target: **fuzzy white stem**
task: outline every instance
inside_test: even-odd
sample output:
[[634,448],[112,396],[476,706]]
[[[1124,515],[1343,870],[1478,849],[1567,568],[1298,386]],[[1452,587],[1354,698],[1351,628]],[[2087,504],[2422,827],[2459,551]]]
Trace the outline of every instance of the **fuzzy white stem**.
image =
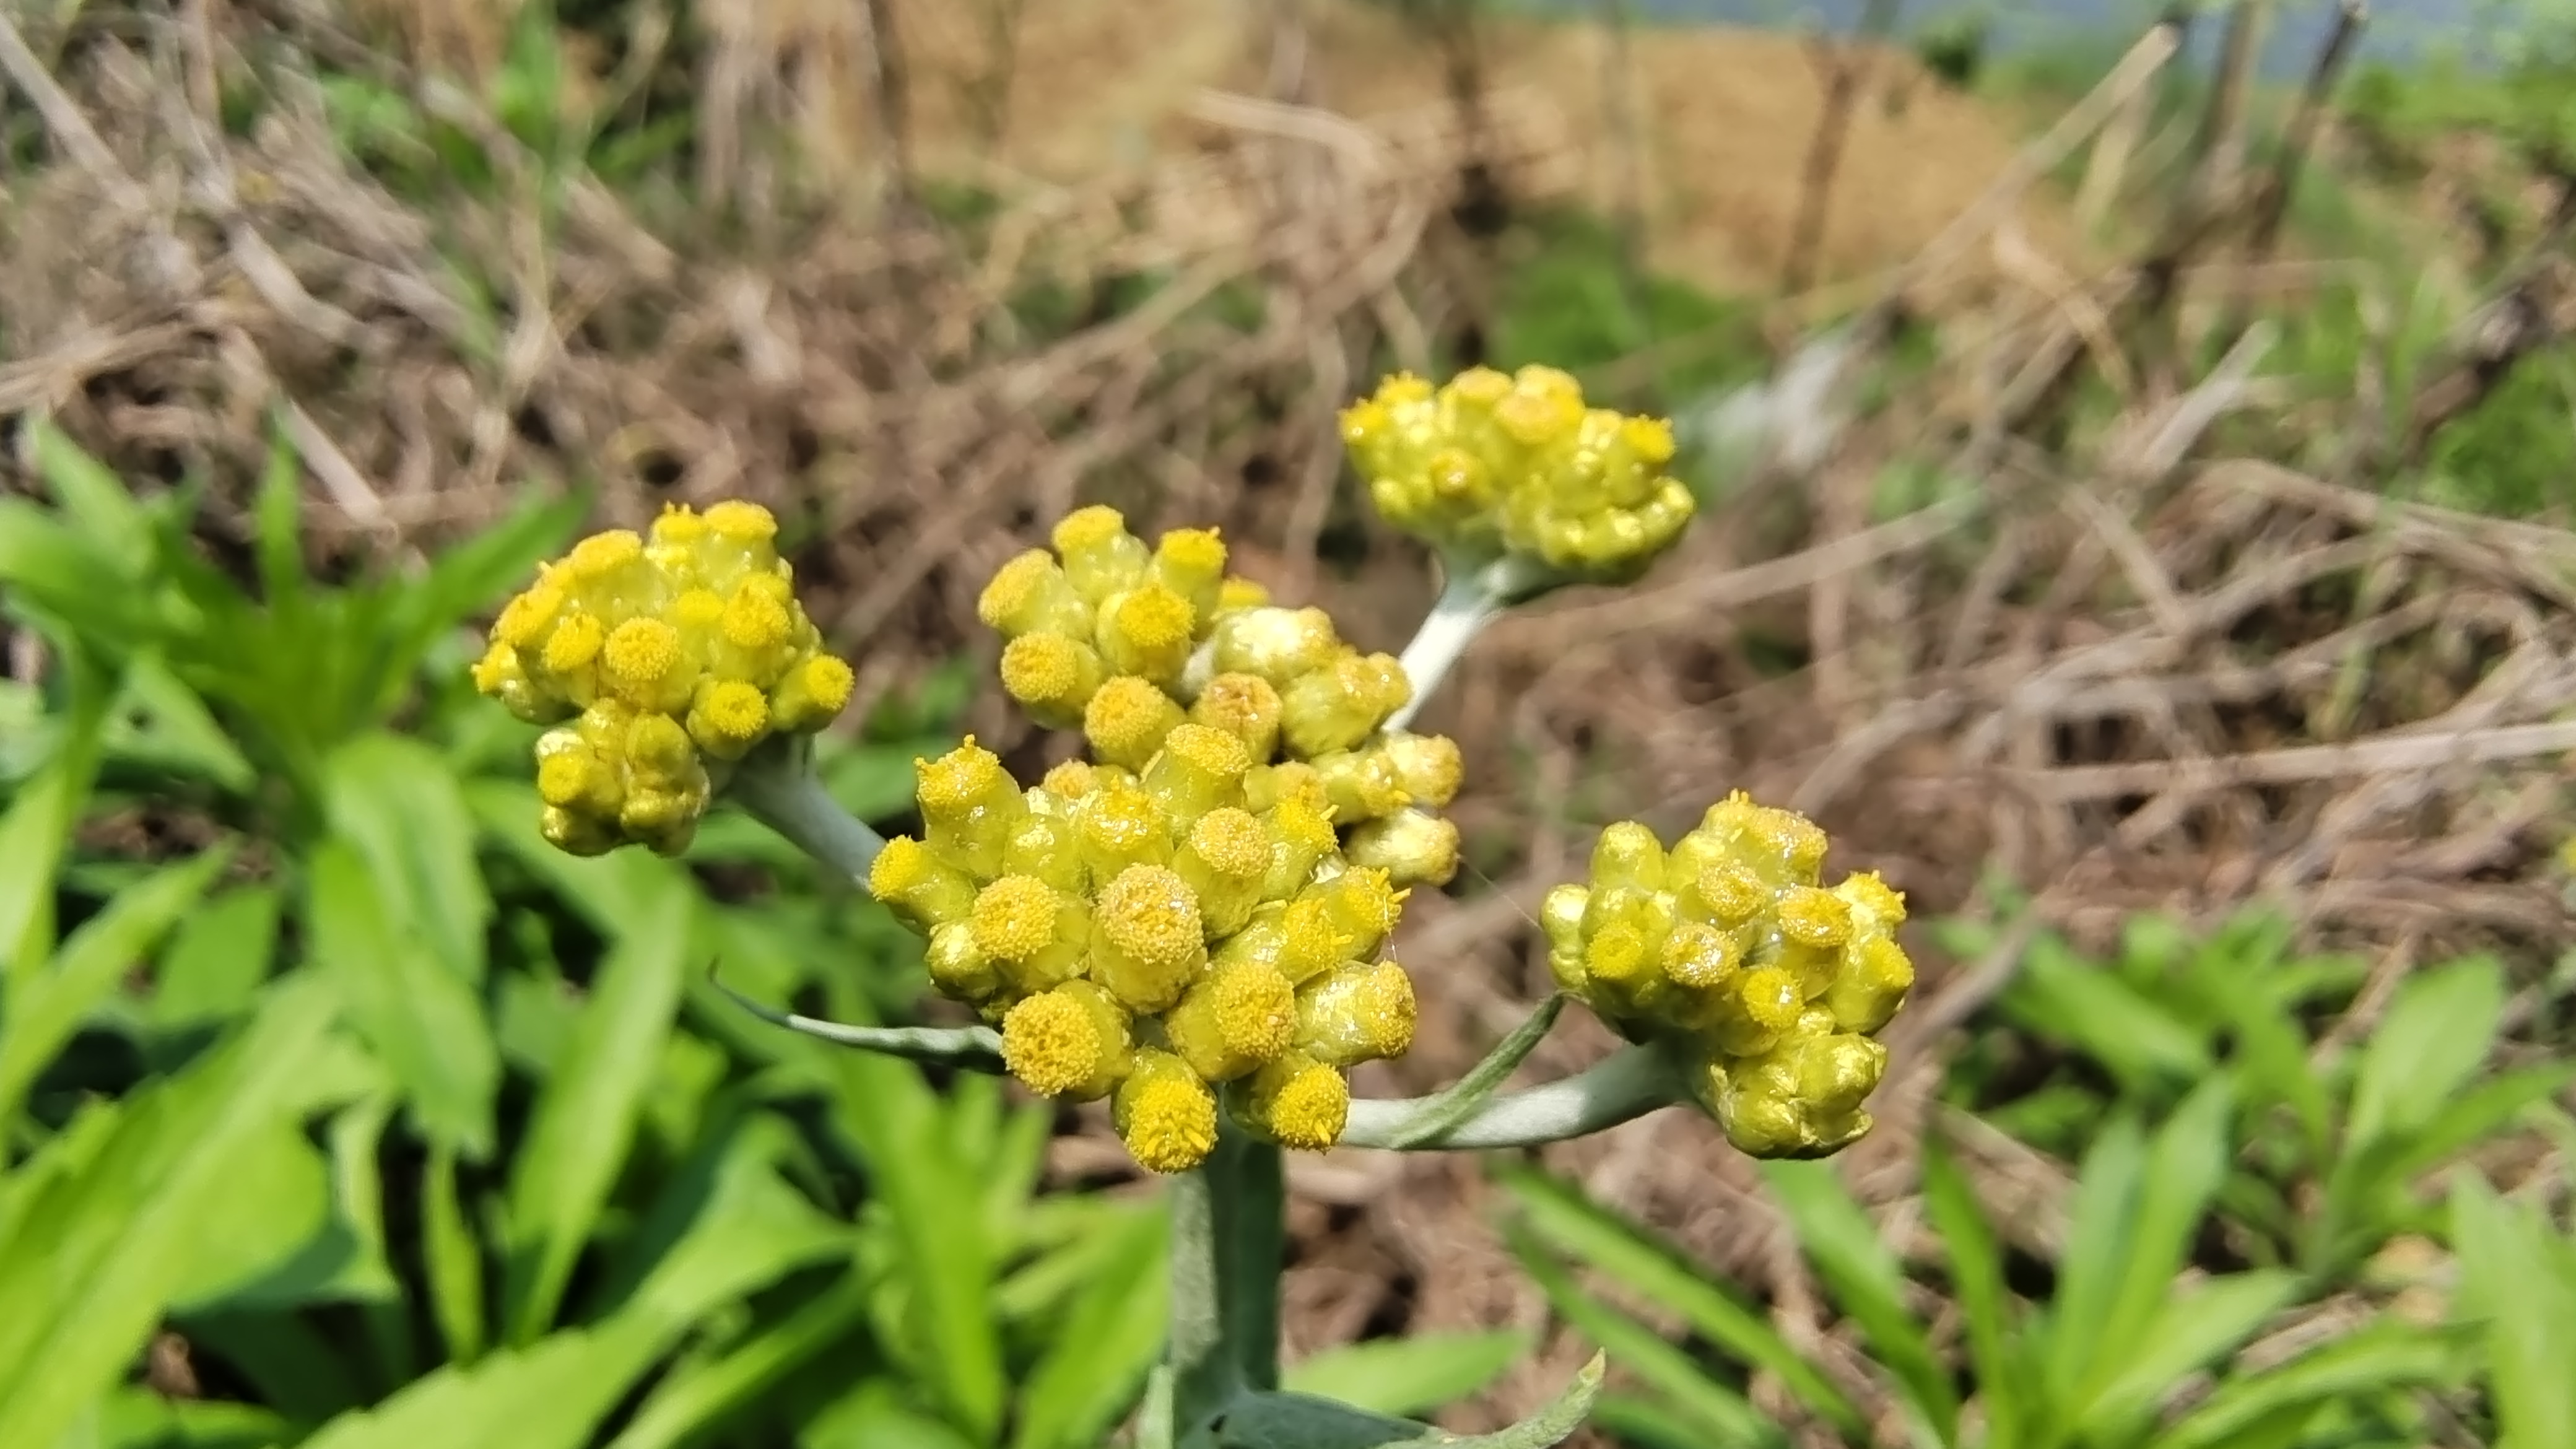
[[1493,1098],[1473,1114],[1430,1139],[1416,1140],[1408,1129],[1425,1104],[1439,1099],[1354,1100],[1340,1144],[1354,1147],[1403,1147],[1407,1150],[1472,1150],[1533,1146],[1575,1138],[1616,1126],[1685,1099],[1679,1074],[1666,1054],[1652,1047],[1631,1046],[1578,1074],[1526,1090]]
[[886,842],[878,832],[855,818],[830,796],[814,773],[809,750],[781,741],[747,756],[726,784],[724,797],[813,858],[857,883],[864,883]]

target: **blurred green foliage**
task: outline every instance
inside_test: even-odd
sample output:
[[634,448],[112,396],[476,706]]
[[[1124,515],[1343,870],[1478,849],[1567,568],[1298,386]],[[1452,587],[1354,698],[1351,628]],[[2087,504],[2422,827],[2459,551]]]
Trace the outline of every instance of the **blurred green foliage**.
[[[1160,1208],[1036,1188],[1051,1119],[980,1078],[956,1081],[767,1029],[714,992],[705,968],[720,958],[736,987],[861,1021],[907,1000],[916,960],[883,912],[749,827],[708,830],[686,861],[567,858],[537,838],[520,730],[456,688],[468,622],[563,538],[579,501],[538,504],[416,571],[329,586],[304,573],[293,515],[296,463],[281,450],[258,505],[252,586],[197,553],[185,493],[144,501],[41,426],[28,440],[50,500],[0,500],[0,584],[12,617],[41,627],[55,657],[42,691],[13,686],[0,851],[0,1443],[50,1446],[764,1444],[1085,1449],[1122,1416],[1161,1343]],[[884,712],[823,764],[844,803],[881,816],[907,797],[912,756],[945,748],[961,693],[954,673]],[[165,1399],[132,1381],[148,1341],[166,1328],[184,1336],[205,1397]]]

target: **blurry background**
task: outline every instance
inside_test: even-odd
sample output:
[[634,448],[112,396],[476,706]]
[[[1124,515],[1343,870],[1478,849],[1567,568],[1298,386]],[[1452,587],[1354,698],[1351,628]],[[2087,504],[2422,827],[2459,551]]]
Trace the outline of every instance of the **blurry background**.
[[[1927,1226],[1921,1145],[1941,1139],[2004,1229],[2010,1295],[2045,1304],[2106,1272],[2229,1285],[2238,1314],[2147,1396],[2179,1412],[2213,1393],[2200,1364],[2248,1342],[2246,1374],[2322,1342],[2377,1347],[2311,1418],[2174,1443],[2556,1445],[2571,1392],[2462,1348],[2487,1320],[2576,1353],[2566,1179],[2576,514],[2576,18],[2557,5],[2327,4],[2025,7],[1328,0],[188,0],[16,0],[0,48],[0,565],[6,600],[0,1114],[0,1440],[0,1444],[1091,1445],[1114,1429],[1160,1331],[1159,1219],[1101,1120],[770,1032],[704,979],[845,1020],[926,1014],[909,936],[739,821],[709,829],[685,862],[563,860],[535,842],[524,731],[462,689],[479,623],[570,532],[741,495],[777,509],[809,608],[861,680],[825,767],[853,809],[905,829],[912,761],[970,731],[1027,772],[1071,751],[1006,710],[971,603],[990,571],[1077,502],[1114,502],[1140,530],[1219,523],[1244,571],[1394,650],[1434,591],[1423,550],[1377,523],[1342,462],[1334,413],[1388,370],[1563,365],[1602,403],[1675,417],[1703,521],[1633,594],[1569,593],[1494,627],[1423,717],[1466,749],[1468,869],[1446,894],[1415,893],[1397,947],[1426,997],[1420,1045],[1363,1086],[1390,1095],[1450,1081],[1548,988],[1531,910],[1617,817],[1676,833],[1732,788],[1810,812],[1910,899],[1922,982],[1847,1185],[1874,1217],[1833,1216],[1673,1112],[1520,1165],[1575,1184],[1606,1217],[1477,1160],[1345,1153],[1295,1163],[1287,1340],[1312,1382],[1468,1431],[1527,1412],[1605,1341],[1627,1397],[1592,1443],[1871,1443],[1970,1355],[1977,1301]],[[2111,1142],[2178,1119],[2226,1170],[2141,1248]],[[2538,1214],[2487,1236],[2489,1297],[2463,1296],[2437,1170],[2460,1164]],[[1609,1045],[1571,1021],[1528,1070],[1561,1074]],[[77,1302],[49,1285],[125,1261]],[[341,1005],[294,1016],[308,977]],[[2177,1106],[2223,1077],[2232,1105]]]

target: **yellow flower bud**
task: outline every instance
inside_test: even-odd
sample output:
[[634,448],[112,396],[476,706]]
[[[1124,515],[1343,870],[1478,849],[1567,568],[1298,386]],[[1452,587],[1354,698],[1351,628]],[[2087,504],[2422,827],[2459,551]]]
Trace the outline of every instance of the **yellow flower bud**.
[[537,789],[546,805],[601,818],[615,817],[623,794],[616,769],[601,758],[596,749],[574,731],[555,730],[540,738],[537,749]]
[[1316,756],[1309,763],[1338,824],[1352,824],[1389,816],[1412,802],[1390,757],[1383,752],[1343,750]]
[[1283,803],[1293,801],[1309,812],[1328,819],[1334,814],[1334,804],[1320,772],[1309,762],[1290,760],[1257,767],[1246,776],[1247,807],[1258,813],[1266,813]]
[[1815,1157],[1835,1152],[1866,1133],[1872,1124],[1862,1105],[1883,1075],[1887,1052],[1878,1042],[1855,1034],[1796,1037],[1757,1059],[1729,1064],[1722,1084],[1704,1073],[1694,1084],[1738,1149],[1758,1157]]
[[1090,970],[1092,978],[1133,1011],[1151,1014],[1169,1009],[1196,979],[1207,960],[1196,897],[1181,876],[1166,867],[1140,865],[1127,867],[1100,889],[1095,902]]
[[1087,705],[1083,724],[1085,736],[1102,760],[1130,770],[1141,770],[1174,728],[1185,720],[1182,710],[1169,696],[1148,680],[1130,675],[1117,675],[1104,681]]
[[1216,1143],[1216,1103],[1212,1090],[1175,1055],[1149,1048],[1136,1053],[1133,1068],[1117,1088],[1113,1100],[1113,1123],[1137,1162],[1151,1172],[1171,1174],[1190,1170],[1204,1161]]
[[574,611],[561,618],[547,638],[542,654],[543,666],[549,673],[560,676],[571,676],[588,669],[597,658],[606,642],[608,631],[596,616]]
[[640,617],[624,621],[607,635],[600,659],[601,676],[611,691],[640,710],[670,711],[687,702],[694,682],[682,656],[678,630],[658,618]]
[[1132,866],[1166,864],[1170,857],[1171,844],[1160,813],[1150,796],[1130,783],[1114,781],[1096,788],[1080,802],[1076,815],[1078,846],[1083,863],[1094,881],[1107,881]]
[[787,669],[771,700],[772,727],[791,733],[811,732],[832,721],[846,706],[855,688],[855,673],[845,661],[830,655],[817,654]]
[[1248,924],[1224,939],[1211,960],[1218,967],[1257,963],[1275,970],[1294,985],[1301,985],[1350,959],[1350,938],[1336,926],[1321,900],[1267,903],[1257,908]]
[[926,844],[958,867],[981,877],[998,873],[1003,851],[1026,809],[1024,797],[993,754],[967,736],[955,750],[937,760],[916,759],[917,799],[924,818]]
[[977,893],[974,883],[965,873],[938,858],[918,840],[899,835],[889,840],[871,867],[868,885],[872,896],[885,905],[912,930],[925,936],[941,925],[965,920],[971,915]]
[[1164,533],[1156,547],[1151,567],[1153,581],[1188,603],[1197,619],[1212,619],[1219,606],[1227,557],[1226,547],[1216,529],[1180,529]]
[[1386,870],[1355,865],[1309,888],[1304,897],[1321,901],[1338,929],[1350,937],[1352,954],[1364,958],[1373,956],[1396,926],[1405,893],[1393,888]]
[[1018,1001],[1004,1018],[1001,1030],[1004,1064],[1012,1075],[1040,1095],[1088,1102],[1109,1095],[1134,1062],[1128,1017],[1115,1001],[1090,982],[1072,982]]
[[1400,1057],[1411,1046],[1418,1010],[1411,980],[1393,960],[1341,966],[1310,983],[1298,991],[1296,1047],[1319,1062],[1343,1068],[1363,1061]]
[[925,954],[925,969],[936,989],[953,1000],[978,1004],[994,997],[1005,985],[998,965],[982,948],[971,923],[951,922],[931,930]]
[[1266,762],[1277,750],[1283,706],[1275,688],[1261,676],[1245,673],[1223,673],[1213,676],[1189,709],[1189,718],[1195,723],[1224,730],[1242,741],[1252,761]]
[[1204,929],[1212,942],[1242,930],[1261,901],[1261,887],[1271,861],[1270,842],[1259,821],[1241,808],[1223,807],[1208,811],[1191,824],[1186,837],[1175,854],[1173,865],[1199,899]]
[[1186,598],[1155,583],[1114,595],[1101,608],[1096,640],[1104,664],[1114,673],[1139,676],[1163,687],[1178,682],[1193,652],[1195,616]]
[[1042,727],[1052,729],[1071,728],[1081,723],[1084,709],[1103,680],[1104,670],[1099,655],[1090,647],[1059,634],[1042,632],[1022,635],[1007,644],[1000,659],[1000,677],[1006,692]]
[[1097,606],[1118,591],[1134,587],[1149,560],[1144,544],[1126,530],[1123,516],[1113,509],[1097,505],[1076,510],[1059,523],[1051,536],[1068,581],[1083,599]]
[[1221,618],[1212,635],[1213,659],[1217,672],[1255,674],[1283,691],[1289,681],[1330,664],[1342,647],[1328,615],[1316,608],[1290,609],[1263,606],[1239,611]]
[[1847,952],[1842,968],[1827,988],[1822,999],[1841,1030],[1874,1035],[1890,1021],[1902,1005],[1915,980],[1914,966],[1901,946],[1890,936],[1876,935],[1857,941]]
[[1448,737],[1391,731],[1382,735],[1374,748],[1383,753],[1395,769],[1398,782],[1414,804],[1433,810],[1444,808],[1454,800],[1463,781],[1463,760],[1457,743]]
[[1841,967],[1844,946],[1851,938],[1851,910],[1847,903],[1831,892],[1812,887],[1795,887],[1783,893],[1776,907],[1783,950],[1779,965],[1799,976],[1804,993],[1811,998],[1823,993]]
[[1550,942],[1549,962],[1552,975],[1562,991],[1590,1002],[1593,995],[1584,964],[1583,922],[1589,911],[1590,889],[1577,883],[1563,883],[1552,888],[1543,899],[1539,916],[1542,931]]
[[1270,592],[1254,580],[1229,574],[1223,581],[1218,593],[1214,613],[1219,615],[1266,606],[1271,602]]
[[1162,1018],[1169,1046],[1203,1079],[1213,1083],[1235,1079],[1278,1057],[1288,1049],[1299,1022],[1297,997],[1291,983],[1275,967],[1246,963],[1212,969]]
[[[1013,829],[1006,844],[1001,868],[1005,875],[1033,876],[1059,891],[1077,896],[1088,888],[1089,873],[1083,859],[1075,805],[1057,800],[1042,789],[1031,794],[1031,810]],[[1047,808],[1038,808],[1042,800]]]
[[969,920],[976,945],[993,960],[1013,966],[1027,966],[1060,945],[1059,925],[1066,903],[1052,885],[1031,875],[1006,875],[984,886],[976,897]]
[[606,531],[581,540],[569,553],[564,562],[566,573],[576,585],[592,590],[615,587],[642,558],[642,539],[631,530]]
[[1354,865],[1384,869],[1391,883],[1400,887],[1418,884],[1445,886],[1454,878],[1460,865],[1460,836],[1456,823],[1421,810],[1407,808],[1381,819],[1369,821],[1354,829],[1344,844],[1346,856]]
[[1723,1001],[1714,1014],[1712,1040],[1729,1055],[1742,1057],[1753,1056],[1771,1049],[1796,1025],[1805,1001],[1804,989],[1795,974],[1773,967],[1763,967],[1742,974],[1732,997]]
[[491,636],[494,642],[508,645],[514,650],[527,650],[539,647],[566,603],[565,592],[559,585],[541,578],[539,582],[510,600],[494,624]]
[[1295,1150],[1322,1151],[1338,1142],[1347,1123],[1351,1094],[1347,1080],[1339,1071],[1301,1053],[1290,1053],[1254,1072],[1238,1114],[1246,1126],[1279,1145]]
[[1639,822],[1621,821],[1606,827],[1596,842],[1590,865],[1593,887],[1598,890],[1622,887],[1649,892],[1662,890],[1665,883],[1665,851],[1652,830]]
[[1241,742],[1230,734],[1205,726],[1183,723],[1169,730],[1161,748],[1143,769],[1140,783],[1176,829],[1215,808],[1238,807],[1243,798],[1243,781],[1251,761]]
[[1047,551],[1032,549],[1017,555],[996,572],[978,598],[978,614],[983,623],[1010,639],[1045,633],[1088,639],[1092,625],[1091,610]]
[[1411,687],[1397,660],[1384,654],[1364,656],[1346,649],[1321,668],[1302,673],[1281,686],[1283,740],[1292,754],[1309,759],[1360,744],[1411,697]]
[[577,857],[598,856],[624,842],[613,820],[604,820],[585,814],[578,814],[553,806],[545,806],[540,815],[540,835],[556,848]]
[[705,679],[700,682],[686,722],[691,739],[706,753],[722,760],[736,760],[770,733],[770,703],[757,688],[740,681]]
[[1078,801],[1090,793],[1097,783],[1097,771],[1089,761],[1068,760],[1051,767],[1042,779],[1042,788],[1058,799],[1068,802]]
[[1719,923],[1732,926],[1751,921],[1772,904],[1773,893],[1751,867],[1735,861],[1716,861],[1699,873],[1692,884],[1697,903],[1708,912],[1709,918]]

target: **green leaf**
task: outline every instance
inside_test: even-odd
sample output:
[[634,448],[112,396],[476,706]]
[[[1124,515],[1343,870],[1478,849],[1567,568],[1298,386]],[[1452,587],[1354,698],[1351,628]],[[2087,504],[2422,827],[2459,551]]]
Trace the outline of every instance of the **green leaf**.
[[118,758],[196,776],[234,793],[248,792],[259,780],[256,770],[197,695],[153,652],[132,658],[125,673],[124,711],[136,717],[113,720],[107,741]]
[[233,1168],[244,1146],[279,1123],[296,1088],[298,1072],[328,1027],[328,994],[301,986],[273,996],[246,1031],[225,1047],[173,1077],[150,1083],[122,1102],[93,1107],[12,1175],[0,1200],[0,1445],[52,1445],[96,1398],[120,1381],[207,1246],[204,1230],[230,1194],[258,1190]]
[[150,517],[117,475],[87,454],[58,429],[42,419],[30,417],[23,441],[30,453],[34,469],[80,533],[114,561],[119,579],[135,579],[149,567],[154,545],[154,532]]
[[45,511],[20,499],[0,497],[0,594],[40,609],[80,636],[113,648],[129,649],[148,644],[162,632],[148,595],[139,594],[131,576],[122,569],[115,554]]
[[1923,1328],[1904,1303],[1904,1278],[1899,1263],[1859,1204],[1850,1196],[1828,1162],[1764,1162],[1763,1174],[1795,1229],[1802,1248],[1847,1315],[1862,1329],[1876,1355],[1905,1390],[1909,1408],[1940,1443],[1955,1443],[1959,1408],[1956,1390],[1947,1371],[1932,1352]]
[[1422,1425],[1291,1392],[1249,1395],[1227,1411],[1211,1439],[1217,1449],[1383,1449],[1387,1446],[1445,1446],[1449,1449],[1551,1449],[1578,1432],[1598,1395],[1606,1363],[1596,1355],[1554,1404],[1528,1420],[1491,1434],[1455,1437]]
[[1113,1240],[1097,1271],[1030,1372],[1022,1391],[1014,1449],[1091,1449],[1102,1442],[1133,1402],[1163,1345],[1169,1317],[1169,1283],[1162,1269],[1168,1238],[1168,1215],[1158,1209],[1126,1212],[1124,1222],[1109,1230]]
[[0,1033],[0,1124],[14,1117],[31,1085],[89,1015],[159,943],[231,859],[228,848],[207,849],[185,863],[163,869],[119,892],[99,915],[82,925],[64,944],[52,966],[14,981],[7,997],[6,1031]]
[[[239,1184],[198,1217],[199,1251],[169,1295],[172,1313],[185,1313],[221,1305],[231,1298],[255,1295],[263,1280],[296,1273],[319,1278],[338,1265],[328,1259],[336,1245],[326,1240],[332,1208],[329,1166],[296,1122],[280,1120],[243,1139],[231,1165]],[[295,1261],[308,1248],[314,1251],[303,1265]]]
[[277,1413],[251,1405],[208,1400],[170,1399],[151,1389],[129,1387],[117,1389],[98,1406],[96,1443],[103,1449],[264,1449],[294,1439],[293,1425]]
[[1653,1390],[1666,1407],[1694,1422],[1712,1445],[1779,1446],[1786,1438],[1756,1410],[1740,1390],[1717,1381],[1694,1359],[1644,1325],[1579,1289],[1570,1273],[1516,1224],[1506,1224],[1505,1232],[1524,1268],[1567,1323],[1619,1362],[1624,1374]]
[[[660,1383],[609,1449],[669,1449],[685,1443],[707,1442],[706,1431],[760,1402],[763,1395],[864,1324],[864,1289],[854,1276],[848,1276],[797,1310],[783,1322],[762,1329],[715,1359],[680,1369]],[[857,1441],[871,1449],[880,1441],[870,1439]]]
[[496,1353],[469,1366],[449,1366],[416,1381],[374,1409],[342,1416],[306,1440],[299,1449],[418,1449],[424,1445],[509,1445],[511,1449],[584,1449],[601,1422],[658,1357],[668,1329],[649,1319],[621,1319],[598,1328],[563,1330],[526,1349]]
[[332,830],[365,860],[392,927],[429,945],[436,959],[463,982],[480,983],[485,973],[485,934],[493,912],[474,853],[474,827],[453,774],[437,751],[417,742],[384,733],[355,738],[335,751],[326,767],[327,812]]
[[2409,1130],[2429,1120],[2443,1103],[2471,1078],[2490,1050],[2504,1008],[2505,986],[2501,965],[2489,958],[2473,958],[2417,973],[2402,986],[2361,1053],[2353,1087],[2346,1133],[2346,1152],[2357,1152],[2383,1135]]
[[1678,1317],[1696,1333],[1735,1358],[1777,1377],[1812,1410],[1850,1435],[1860,1436],[1866,1427],[1860,1413],[1828,1378],[1782,1339],[1766,1317],[1708,1280],[1705,1270],[1647,1236],[1643,1230],[1594,1205],[1568,1184],[1540,1174],[1513,1170],[1499,1176],[1530,1232],[1658,1309]]
[[957,1205],[973,1201],[973,1174],[953,1151],[935,1098],[916,1067],[905,1061],[846,1051],[831,1063],[839,1104],[832,1120],[856,1145],[899,1245],[898,1274],[907,1291],[913,1343],[903,1346],[960,1428],[981,1441],[999,1433],[1004,1391],[1001,1345],[991,1306],[997,1256],[972,1212],[960,1213]]
[[2051,1400],[2070,1405],[2102,1360],[2101,1337],[2122,1281],[2145,1159],[2144,1137],[2134,1115],[2123,1110],[2111,1119],[2086,1157],[2072,1199],[2055,1295],[2048,1318],[2046,1378]]
[[2035,937],[2026,954],[2023,972],[1998,1005],[2008,1014],[2046,1036],[2067,1042],[2097,1058],[2128,1090],[2143,1091],[2199,1080],[2214,1068],[2209,1041],[2163,1004],[2145,995],[2115,975],[2080,958],[2052,936]]
[[2463,1347],[2457,1333],[2429,1331],[2394,1319],[2383,1319],[2256,1374],[2230,1378],[2157,1440],[2155,1449],[2233,1449],[2239,1435],[2257,1431],[2271,1417],[2287,1409],[2342,1400],[2373,1390],[2447,1384],[2464,1369]]
[[431,1144],[422,1183],[422,1249],[432,1316],[446,1345],[449,1361],[468,1365],[483,1354],[486,1344],[484,1264],[481,1249],[471,1229],[455,1183],[455,1153],[447,1144]]
[[1425,1413],[1468,1398],[1484,1389],[1534,1346],[1530,1334],[1514,1331],[1432,1333],[1360,1342],[1319,1353],[1290,1368],[1283,1377],[1283,1389],[1336,1400],[1375,1412],[1401,1416]]
[[2463,1314],[2484,1323],[2487,1372],[2503,1449],[2547,1449],[2576,1443],[2576,1376],[2566,1372],[2571,1346],[2576,1346],[2576,1250],[2542,1220],[2506,1204],[2474,1173],[2454,1177],[2451,1199],[2453,1247],[2461,1262]]
[[2219,1074],[2193,1091],[2159,1130],[2150,1150],[2118,1270],[2118,1285],[2098,1333],[2098,1346],[2081,1397],[2091,1397],[2131,1362],[2187,1262],[2202,1219],[2229,1166],[2232,1095],[2228,1078]]
[[2165,1302],[2130,1354],[2117,1360],[2117,1371],[2077,1412],[2080,1429],[2095,1434],[2145,1417],[2187,1378],[2241,1345],[2300,1295],[2301,1284],[2297,1274],[2258,1269],[2215,1279]]
[[629,1260],[608,1298],[617,1303],[616,1316],[650,1319],[676,1331],[696,1323],[714,1309],[765,1286],[799,1267],[851,1253],[850,1226],[822,1212],[781,1178],[772,1163],[794,1146],[793,1133],[775,1117],[753,1119],[716,1147],[703,1172],[673,1183],[637,1236],[640,1262]]
[[426,943],[400,930],[358,852],[337,838],[320,841],[309,858],[306,919],[311,955],[340,995],[349,1018],[401,1084],[409,1107],[425,1134],[470,1158],[489,1152],[500,1064],[479,999],[468,982],[441,964]]
[[87,804],[98,766],[99,727],[108,707],[108,697],[91,670],[74,657],[70,668],[72,701],[54,754],[36,777],[18,791],[0,825],[0,987],[13,987],[33,973],[53,955],[56,877],[71,831]]
[[301,466],[282,415],[271,418],[271,444],[254,504],[256,553],[263,599],[274,614],[283,619],[294,619],[303,606],[308,584],[300,524]]
[[2028,1395],[2034,1391],[2016,1351],[2011,1306],[1998,1245],[1980,1202],[1943,1141],[1927,1136],[1921,1160],[1922,1186],[1926,1211],[1949,1260],[1952,1295],[1960,1307],[1991,1444],[2005,1446],[2020,1444]]
[[273,886],[257,885],[232,888],[186,916],[160,960],[151,1007],[152,1020],[164,1031],[205,1022],[227,1020],[249,1009],[274,963],[281,907],[280,893]]
[[513,1342],[530,1343],[551,1323],[569,1275],[627,1156],[679,1002],[691,934],[689,895],[671,891],[655,898],[644,913],[631,919],[604,963],[562,1058],[540,1095],[526,1141],[514,1158],[509,1196],[510,1252],[506,1310]]

